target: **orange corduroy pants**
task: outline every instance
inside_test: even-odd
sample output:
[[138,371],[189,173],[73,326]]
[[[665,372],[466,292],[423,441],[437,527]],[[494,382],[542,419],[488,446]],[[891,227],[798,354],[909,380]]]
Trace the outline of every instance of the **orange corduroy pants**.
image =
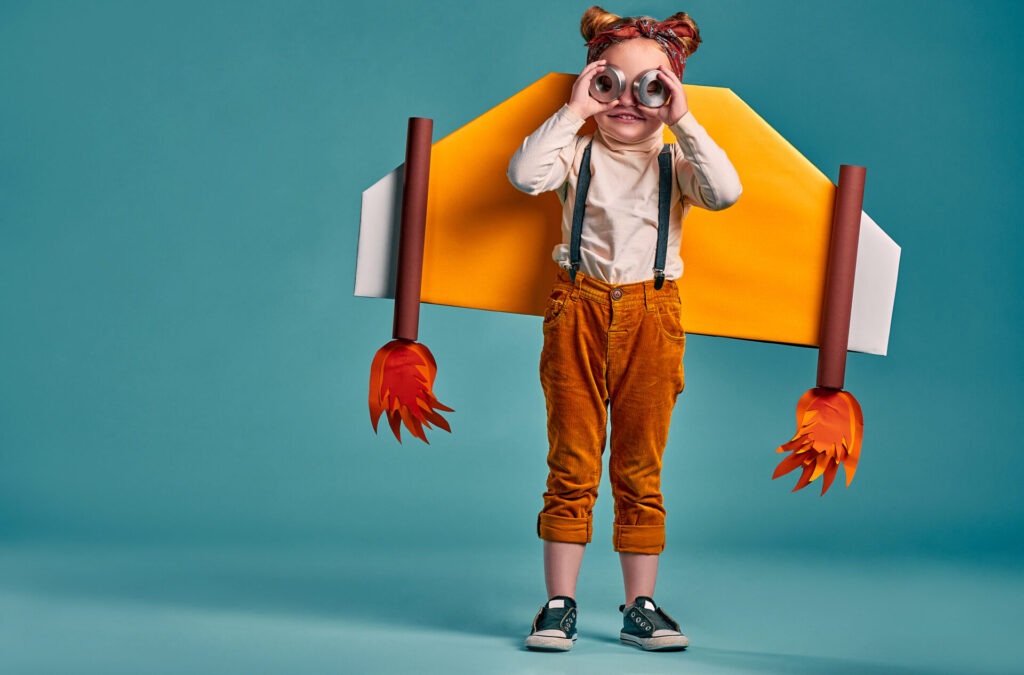
[[665,511],[660,485],[662,460],[675,401],[684,388],[683,356],[686,336],[682,323],[680,299],[675,281],[665,280],[661,289],[655,290],[653,280],[615,286],[578,272],[574,284],[566,270],[560,268],[545,310],[543,325],[544,341],[540,361],[540,377],[546,400],[549,445],[547,489],[537,523],[537,534],[544,540],[580,543],[591,542],[593,509],[601,476],[609,407],[611,418],[609,474],[615,505],[613,545],[616,551],[659,554],[665,546]]

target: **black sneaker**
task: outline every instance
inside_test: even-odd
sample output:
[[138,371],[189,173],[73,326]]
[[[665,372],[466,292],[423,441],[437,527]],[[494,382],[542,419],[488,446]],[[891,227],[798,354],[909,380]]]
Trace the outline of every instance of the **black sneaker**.
[[619,636],[622,642],[639,646],[646,650],[672,651],[685,649],[689,644],[688,638],[680,632],[678,623],[671,618],[666,612],[655,604],[652,598],[645,596],[638,596],[633,603],[627,606],[621,604],[619,609],[623,614],[623,628]]
[[576,603],[573,598],[559,595],[552,598],[542,606],[533,621],[531,634],[525,638],[525,646],[530,649],[544,651],[569,651],[577,637],[576,623],[577,615]]

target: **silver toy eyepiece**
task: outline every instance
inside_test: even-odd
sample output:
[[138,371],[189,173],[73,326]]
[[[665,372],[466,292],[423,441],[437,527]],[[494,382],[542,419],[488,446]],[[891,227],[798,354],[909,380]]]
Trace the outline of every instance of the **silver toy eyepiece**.
[[596,75],[591,81],[589,92],[592,97],[597,100],[604,103],[610,102],[618,98],[625,89],[625,79],[623,71],[615,66],[606,65],[604,70]]
[[659,71],[655,68],[642,73],[633,83],[633,91],[634,97],[641,105],[654,108],[663,106],[667,101],[669,97],[668,93],[663,83],[658,76]]

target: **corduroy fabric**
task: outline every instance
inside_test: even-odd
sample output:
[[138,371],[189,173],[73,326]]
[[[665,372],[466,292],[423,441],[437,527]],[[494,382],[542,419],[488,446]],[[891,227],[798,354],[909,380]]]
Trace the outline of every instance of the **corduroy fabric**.
[[660,290],[654,290],[654,280],[614,285],[578,272],[574,284],[566,270],[560,269],[549,297],[543,322],[544,342],[540,360],[540,377],[546,399],[549,446],[547,488],[537,524],[537,535],[546,540],[581,543],[591,542],[592,512],[600,480],[609,410],[611,417],[609,475],[615,502],[614,550],[635,553],[661,553],[665,543],[665,512],[660,486],[662,459],[674,404],[685,385],[683,363],[686,334],[682,327],[681,308],[676,282],[667,279]]

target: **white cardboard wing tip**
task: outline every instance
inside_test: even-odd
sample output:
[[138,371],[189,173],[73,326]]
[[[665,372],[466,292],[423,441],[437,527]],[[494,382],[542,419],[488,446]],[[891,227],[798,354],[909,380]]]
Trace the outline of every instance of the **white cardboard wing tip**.
[[363,192],[356,266],[355,295],[365,297],[394,298],[394,272],[397,265],[397,255],[401,198],[404,174],[404,163]]
[[886,356],[893,311],[901,248],[862,210],[848,344],[848,350]]

